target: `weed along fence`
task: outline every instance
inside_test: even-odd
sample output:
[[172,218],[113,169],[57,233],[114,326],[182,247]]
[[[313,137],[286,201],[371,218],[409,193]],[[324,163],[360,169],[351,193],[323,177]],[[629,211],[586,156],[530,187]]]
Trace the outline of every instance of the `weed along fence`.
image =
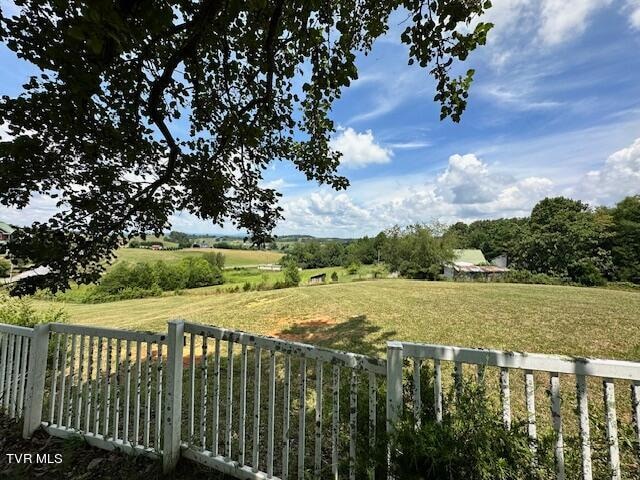
[[551,434],[555,478],[622,479],[640,477],[640,363],[560,357],[389,341],[386,358],[372,357],[182,321],[170,321],[166,335],[61,324],[43,324],[31,329],[0,324],[0,405],[6,415],[22,419],[25,438],[42,426],[53,436],[81,435],[92,445],[161,459],[166,470],[172,470],[181,456],[240,479],[387,478],[387,433],[412,414],[416,426],[424,422],[445,422],[466,383],[483,384],[482,394],[496,399],[504,429],[517,429],[521,423],[528,435],[530,447],[540,457],[544,431]]
[[[564,357],[398,342],[388,342],[388,357],[389,370],[388,387],[389,409],[392,422],[406,404],[412,408],[415,420],[418,425],[423,417],[425,385],[422,377],[425,372],[429,373],[430,412],[438,422],[443,418],[445,383],[443,372],[448,367],[454,392],[460,392],[465,377],[474,376],[476,382],[484,385],[493,384],[499,391],[504,428],[510,429],[512,425],[515,380],[523,397],[519,411],[523,411],[531,448],[535,454],[538,441],[538,425],[545,417],[553,432],[552,436],[556,478],[560,480],[567,478],[565,454],[564,430],[573,427],[578,429],[581,474],[577,477],[586,480],[597,478],[640,478],[639,462],[640,456],[640,364],[633,362]],[[601,407],[594,410],[603,412],[607,453],[605,476],[595,476],[592,461],[592,443],[591,426],[589,386],[597,387],[597,383],[589,379],[600,379],[602,383]],[[636,450],[630,463],[635,472],[625,472],[628,476],[623,477],[618,430],[619,421],[616,406],[616,384],[620,387],[619,395],[630,395],[631,412],[626,412],[624,424],[631,417]],[[409,370],[411,387],[405,396],[402,381],[405,369]],[[542,392],[536,386],[537,381],[543,385]],[[562,396],[563,388],[570,390]],[[542,409],[540,403],[546,403]]]

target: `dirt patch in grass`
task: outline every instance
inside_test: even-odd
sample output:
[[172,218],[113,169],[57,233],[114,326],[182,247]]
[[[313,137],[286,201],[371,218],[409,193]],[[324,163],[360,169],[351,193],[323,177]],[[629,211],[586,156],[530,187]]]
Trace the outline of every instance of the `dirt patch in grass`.
[[272,334],[279,338],[313,344],[323,347],[375,356],[379,356],[383,352],[385,343],[395,335],[395,331],[385,331],[371,322],[363,315],[358,315],[341,322],[328,317],[315,317],[311,319],[295,323],[286,328]]
[[[315,315],[308,319],[296,321],[289,317],[286,317],[275,322],[277,327],[267,334],[284,340],[318,344],[328,341],[331,334],[331,329],[337,322],[334,318],[324,315]],[[290,326],[286,328],[282,328],[286,325]]]

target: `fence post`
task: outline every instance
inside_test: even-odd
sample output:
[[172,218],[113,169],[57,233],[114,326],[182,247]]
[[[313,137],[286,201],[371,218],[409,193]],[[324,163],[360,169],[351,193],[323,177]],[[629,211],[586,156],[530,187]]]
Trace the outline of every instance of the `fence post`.
[[180,457],[181,441],[181,412],[182,390],[184,325],[184,321],[173,320],[168,322],[167,353],[167,372],[164,417],[163,472],[168,473],[175,468]]
[[390,432],[398,420],[401,412],[403,401],[402,395],[403,391],[402,381],[403,379],[403,347],[401,342],[391,341],[387,343],[387,407],[386,411],[387,423],[387,431]]
[[[403,404],[403,348],[402,343],[395,341],[391,341],[387,343],[387,391],[386,414],[387,426],[386,424],[387,433],[391,433],[395,427],[401,413]],[[388,466],[390,469],[391,451],[390,445],[387,451],[387,460]],[[387,478],[392,479],[393,477],[390,472]]]
[[49,338],[49,324],[41,324],[34,327],[29,354],[28,364],[27,385],[24,401],[23,438],[30,439],[33,433],[41,426],[43,401],[48,352]]

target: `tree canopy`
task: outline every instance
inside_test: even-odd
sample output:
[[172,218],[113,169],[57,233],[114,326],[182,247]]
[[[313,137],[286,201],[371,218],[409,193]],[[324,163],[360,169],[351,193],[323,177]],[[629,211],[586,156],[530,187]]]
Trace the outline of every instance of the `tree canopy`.
[[389,15],[400,8],[408,13],[401,39],[408,47],[408,62],[425,68],[436,80],[435,100],[441,104],[441,118],[460,119],[474,71],[454,75],[452,68],[485,40],[491,25],[473,20],[491,6],[487,0],[371,0],[331,2],[268,0],[216,1],[102,0],[89,3],[71,0],[18,0],[19,14],[0,19],[0,40],[19,57],[33,64],[42,73],[29,79],[19,96],[0,99],[0,124],[6,123],[11,138],[0,143],[0,203],[24,208],[36,194],[57,197],[60,211],[44,224],[36,223],[17,234],[11,253],[51,267],[55,275],[39,281],[54,289],[63,288],[71,281],[94,281],[102,270],[101,260],[121,244],[124,236],[167,229],[171,213],[182,210],[218,225],[228,221],[249,232],[254,243],[264,242],[281,217],[277,191],[260,185],[263,170],[273,161],[290,161],[309,179],[343,190],[349,182],[336,171],[341,156],[328,145],[335,128],[329,114],[333,103],[357,76],[356,53],[370,51],[374,40],[387,32]]

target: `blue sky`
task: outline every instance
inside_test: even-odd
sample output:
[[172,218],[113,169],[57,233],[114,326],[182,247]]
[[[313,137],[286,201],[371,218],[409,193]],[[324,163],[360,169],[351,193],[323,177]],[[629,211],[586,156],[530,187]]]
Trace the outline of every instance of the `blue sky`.
[[[526,215],[537,201],[549,195],[566,195],[595,204],[613,204],[626,195],[640,192],[640,0],[496,0],[486,19],[495,23],[487,46],[474,53],[460,69],[475,68],[476,74],[468,106],[461,122],[439,121],[439,106],[432,101],[435,85],[424,70],[407,65],[407,48],[398,41],[404,17],[398,14],[391,19],[389,34],[377,41],[370,55],[358,58],[359,78],[335,105],[331,116],[340,127],[332,144],[344,154],[340,169],[351,181],[352,187],[339,193],[306,181],[290,164],[276,163],[265,175],[265,184],[278,188],[284,194],[281,202],[286,216],[275,232],[349,237],[377,232],[392,225],[436,221],[451,221]],[[31,69],[0,46],[0,94],[16,94]],[[46,219],[53,209],[49,200],[40,197],[24,211],[0,210],[0,218],[17,223]],[[186,214],[173,217],[174,229],[204,233],[221,231]]]

